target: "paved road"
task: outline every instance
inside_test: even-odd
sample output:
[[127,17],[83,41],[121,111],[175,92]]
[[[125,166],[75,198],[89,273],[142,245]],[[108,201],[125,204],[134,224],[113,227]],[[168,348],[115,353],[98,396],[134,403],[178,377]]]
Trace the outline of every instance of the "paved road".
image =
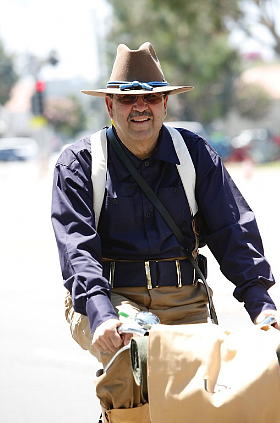
[[[94,394],[93,378],[99,365],[88,353],[80,349],[71,338],[63,313],[64,288],[62,287],[56,247],[50,222],[50,199],[52,174],[51,165],[49,171],[43,175],[36,163],[0,163],[1,229],[0,255],[1,259],[1,292],[0,331],[1,335],[0,370],[0,421],[4,423],[89,423],[96,422],[100,412],[98,402]],[[231,173],[257,215],[267,255],[272,265],[276,277],[280,282],[280,267],[278,239],[280,234],[278,214],[280,199],[276,186],[280,179],[280,166],[276,169],[253,171],[252,176],[247,168],[233,167]],[[233,328],[241,325],[249,327],[251,324],[242,306],[232,299],[232,285],[226,282],[220,273],[217,265],[209,254],[209,282],[215,292],[214,299],[221,324]],[[271,289],[272,297],[280,303],[280,286]]]
[[1,268],[1,309],[0,330],[1,334],[0,389],[0,422],[5,423],[82,423],[96,422],[99,416],[99,406],[94,394],[93,380],[98,364],[72,340],[63,312],[64,292],[62,285],[56,247],[50,222],[50,206],[51,172],[42,177],[41,172],[36,164],[0,164],[1,220],[1,241],[0,246]]

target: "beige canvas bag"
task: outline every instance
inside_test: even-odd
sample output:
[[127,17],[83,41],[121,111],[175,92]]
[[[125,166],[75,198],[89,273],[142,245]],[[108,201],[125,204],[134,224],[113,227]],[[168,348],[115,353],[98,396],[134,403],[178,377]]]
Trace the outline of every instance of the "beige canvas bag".
[[238,330],[231,332],[218,325],[202,324],[176,326],[156,325],[152,328],[149,338],[147,370],[148,374],[148,388],[151,422],[156,423],[184,422],[191,423],[280,423],[280,387],[279,366],[276,354],[276,350],[280,343],[280,333],[273,328],[265,332],[255,327],[249,330]]

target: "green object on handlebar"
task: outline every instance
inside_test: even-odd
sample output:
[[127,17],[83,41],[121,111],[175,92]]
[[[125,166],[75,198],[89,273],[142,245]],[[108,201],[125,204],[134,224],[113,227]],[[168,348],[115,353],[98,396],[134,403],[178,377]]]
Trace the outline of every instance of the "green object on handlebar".
[[131,317],[126,313],[121,311],[117,314],[120,314],[118,315],[126,318]]

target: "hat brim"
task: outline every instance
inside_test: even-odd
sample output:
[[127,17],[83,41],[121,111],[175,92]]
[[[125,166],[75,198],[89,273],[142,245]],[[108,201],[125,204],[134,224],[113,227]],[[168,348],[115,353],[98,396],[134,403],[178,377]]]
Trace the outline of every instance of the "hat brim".
[[163,93],[168,92],[170,96],[171,95],[179,94],[185,92],[190,91],[194,89],[194,87],[190,86],[164,86],[160,87],[154,87],[152,91],[144,90],[143,89],[127,90],[123,91],[118,88],[111,88],[95,90],[81,90],[81,92],[87,95],[89,95],[99,97],[104,97],[107,95],[113,94],[132,95],[143,95],[151,93],[158,93],[162,92]]

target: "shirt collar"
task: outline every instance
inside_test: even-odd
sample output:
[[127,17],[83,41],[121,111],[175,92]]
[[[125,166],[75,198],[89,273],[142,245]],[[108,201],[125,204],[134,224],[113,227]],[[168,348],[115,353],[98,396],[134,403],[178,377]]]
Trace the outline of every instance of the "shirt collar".
[[[169,132],[165,126],[163,126],[160,132],[158,146],[157,151],[147,160],[160,160],[177,165],[181,164],[180,163],[173,144],[172,139]],[[120,181],[126,178],[130,173],[124,165],[119,157],[112,147],[113,146],[109,146],[109,157],[108,162],[113,163],[116,173],[117,179]],[[122,144],[126,152],[133,163],[138,170],[143,162],[144,161],[135,156]],[[120,140],[117,135],[115,129],[114,132],[118,140]]]

